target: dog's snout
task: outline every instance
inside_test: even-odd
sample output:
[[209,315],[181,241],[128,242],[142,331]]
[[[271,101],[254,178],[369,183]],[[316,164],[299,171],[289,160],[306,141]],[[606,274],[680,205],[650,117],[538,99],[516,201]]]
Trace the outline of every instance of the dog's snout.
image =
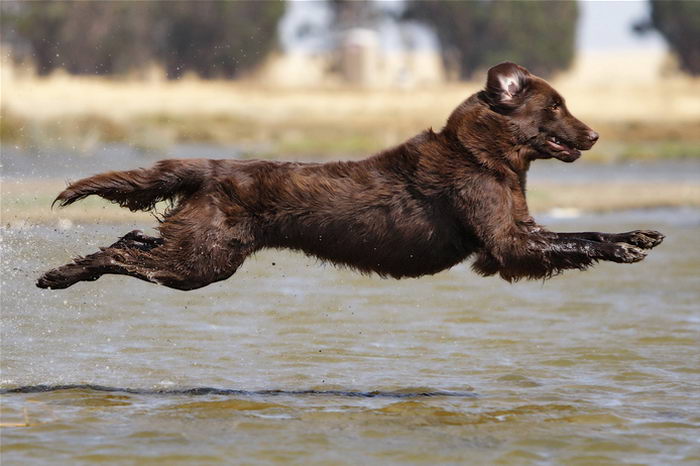
[[599,138],[599,134],[596,132],[592,130],[590,131],[589,131],[587,136],[591,143],[595,143]]

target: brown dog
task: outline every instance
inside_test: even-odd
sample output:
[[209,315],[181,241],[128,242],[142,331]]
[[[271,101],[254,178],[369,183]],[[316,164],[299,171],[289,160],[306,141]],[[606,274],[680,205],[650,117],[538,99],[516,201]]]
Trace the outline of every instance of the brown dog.
[[566,269],[584,269],[599,260],[630,263],[644,259],[647,250],[659,244],[665,236],[655,231],[635,231],[627,233],[553,233],[536,224],[529,214],[525,197],[525,175],[533,159],[554,158],[571,163],[595,143],[599,135],[570,114],[562,98],[548,83],[515,64],[505,62],[489,70],[486,89],[471,96],[453,112],[442,132],[426,131],[399,146],[357,162],[306,163],[224,160],[163,160],[152,168],[102,174],[73,183],[55,199],[62,207],[94,194],[134,210],[150,210],[161,200],[177,200],[158,228],[161,237],[153,239],[136,230],[105,249],[45,273],[36,284],[42,288],[65,288],[77,282],[95,280],[104,274],[121,274],[183,290],[196,289],[232,276],[248,255],[263,248],[291,248],[319,258],[359,270],[397,278],[434,274],[475,255],[474,270],[483,275],[499,274],[506,280],[549,277]]

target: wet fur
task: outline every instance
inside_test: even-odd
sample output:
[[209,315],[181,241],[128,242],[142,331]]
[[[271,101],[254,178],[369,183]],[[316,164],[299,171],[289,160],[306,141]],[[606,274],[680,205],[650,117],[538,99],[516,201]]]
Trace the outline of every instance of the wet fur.
[[569,162],[593,145],[598,135],[568,112],[561,96],[545,82],[515,64],[505,63],[491,69],[485,90],[471,96],[455,110],[440,133],[428,130],[400,145],[361,161],[318,163],[190,159],[161,161],[151,168],[102,174],[74,182],[55,200],[61,207],[95,194],[132,210],[151,210],[158,201],[173,200],[175,204],[158,227],[160,237],[154,238],[135,230],[108,247],[45,273],[36,284],[43,288],[65,288],[77,282],[95,280],[104,274],[122,274],[185,291],[229,278],[250,254],[264,248],[289,248],[363,272],[398,278],[434,274],[474,256],[473,270],[483,275],[498,275],[507,280],[547,278],[569,268],[583,270],[599,260],[636,263],[664,238],[654,230],[623,233],[554,233],[537,224],[529,214],[525,197],[526,173],[533,159],[554,158]]

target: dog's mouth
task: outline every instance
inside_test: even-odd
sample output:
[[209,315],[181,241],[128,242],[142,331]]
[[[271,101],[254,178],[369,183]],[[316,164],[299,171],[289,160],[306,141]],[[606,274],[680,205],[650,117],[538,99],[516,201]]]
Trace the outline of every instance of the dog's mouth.
[[582,152],[571,145],[571,144],[560,139],[555,136],[548,136],[546,139],[546,144],[552,156],[565,162],[572,162],[579,158]]

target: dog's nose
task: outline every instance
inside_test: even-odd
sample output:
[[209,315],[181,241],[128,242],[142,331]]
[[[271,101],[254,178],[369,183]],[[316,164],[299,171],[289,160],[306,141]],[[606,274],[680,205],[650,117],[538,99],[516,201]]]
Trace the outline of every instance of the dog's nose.
[[591,142],[594,143],[599,139],[599,134],[596,132],[591,130],[588,134],[588,137]]

